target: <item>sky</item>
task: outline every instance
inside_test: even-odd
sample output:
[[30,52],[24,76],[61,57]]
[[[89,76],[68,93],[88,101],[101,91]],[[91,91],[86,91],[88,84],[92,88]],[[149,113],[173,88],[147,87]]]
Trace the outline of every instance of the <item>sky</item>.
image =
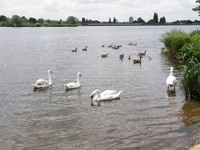
[[0,0],[0,15],[4,15],[10,18],[14,15],[19,15],[20,17],[25,16],[26,18],[33,17],[37,19],[39,18],[55,20],[61,20],[59,19],[66,20],[70,16],[74,16],[81,20],[83,18],[101,21],[109,21],[109,18],[113,19],[114,16],[119,22],[128,22],[129,17],[133,17],[136,21],[140,16],[143,20],[148,21],[153,18],[154,13],[158,13],[158,18],[165,17],[167,22],[172,22],[178,20],[200,20],[200,17],[197,12],[192,11],[192,8],[199,6],[196,0]]

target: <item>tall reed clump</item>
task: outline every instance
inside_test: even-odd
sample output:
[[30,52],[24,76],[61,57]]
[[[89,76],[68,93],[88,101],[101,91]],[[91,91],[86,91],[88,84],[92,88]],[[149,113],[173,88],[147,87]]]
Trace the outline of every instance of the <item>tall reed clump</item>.
[[200,100],[200,30],[196,30],[190,33],[190,34],[185,32],[181,30],[174,29],[170,31],[165,33],[161,35],[160,41],[164,43],[166,49],[169,54],[170,55],[182,59],[182,65],[183,77],[182,81],[185,92],[187,98],[194,98]]
[[180,50],[185,44],[190,42],[190,35],[184,31],[180,29],[172,29],[172,30],[165,33],[161,35],[160,41],[163,42],[166,49],[170,55],[178,57],[179,55]]
[[185,91],[186,97],[191,98],[200,99],[200,31],[196,30],[198,31],[194,31],[190,34],[191,36],[191,42],[187,44],[185,44],[183,48],[181,50],[181,54],[183,62],[184,65],[182,65],[184,76],[183,80],[183,84]]

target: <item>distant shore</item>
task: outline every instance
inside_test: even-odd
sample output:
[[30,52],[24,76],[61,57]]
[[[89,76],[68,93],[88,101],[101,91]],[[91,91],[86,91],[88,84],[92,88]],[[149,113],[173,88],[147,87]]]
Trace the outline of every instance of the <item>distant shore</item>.
[[178,25],[176,26],[187,25],[200,25],[200,23],[185,24],[175,24],[171,23],[159,24],[149,24],[135,23],[88,23],[86,24],[81,25],[84,26],[171,26]]

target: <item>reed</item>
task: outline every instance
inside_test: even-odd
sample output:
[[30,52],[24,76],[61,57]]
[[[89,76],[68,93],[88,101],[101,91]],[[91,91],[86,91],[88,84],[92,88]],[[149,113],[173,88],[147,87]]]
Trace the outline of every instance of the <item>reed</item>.
[[182,65],[183,73],[184,73],[183,84],[185,90],[186,96],[186,97],[191,98],[200,99],[200,42],[195,42],[199,40],[193,37],[193,42],[189,43],[191,44],[186,44],[181,50],[182,57],[184,65]]
[[196,61],[194,57],[190,59],[186,65],[182,65],[182,69],[184,74],[184,76],[182,80],[182,81],[184,88],[186,96],[186,97],[190,99],[191,98],[198,99],[199,101],[200,97],[200,75],[199,77],[200,73],[200,63],[196,63],[197,59]]
[[192,98],[200,100],[200,30],[196,30],[190,33],[187,33],[181,30],[174,29],[170,31],[165,33],[161,36],[160,41],[164,43],[165,47],[165,51],[168,51],[169,55],[174,56],[175,56],[182,59],[182,63],[181,67],[183,72],[183,77],[182,81],[185,92],[186,97],[188,98]]

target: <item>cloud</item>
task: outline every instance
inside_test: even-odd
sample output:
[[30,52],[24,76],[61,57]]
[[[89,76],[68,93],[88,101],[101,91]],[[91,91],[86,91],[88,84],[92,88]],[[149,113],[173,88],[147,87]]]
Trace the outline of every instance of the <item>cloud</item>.
[[58,2],[54,1],[44,1],[42,4],[43,7],[45,11],[52,13],[54,13],[58,12],[59,8]]

